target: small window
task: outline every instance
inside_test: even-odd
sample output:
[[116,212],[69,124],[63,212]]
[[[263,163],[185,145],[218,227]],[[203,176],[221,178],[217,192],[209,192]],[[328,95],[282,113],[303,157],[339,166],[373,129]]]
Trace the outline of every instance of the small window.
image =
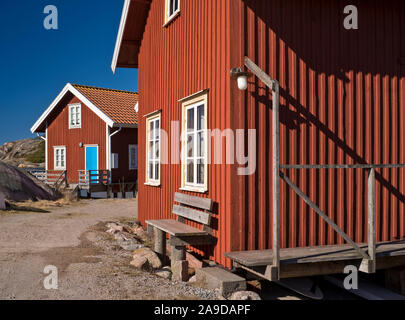
[[161,119],[160,114],[152,116],[147,119],[147,157],[146,161],[147,165],[146,172],[146,183],[153,185],[160,185],[160,139]]
[[66,147],[62,146],[64,147],[55,147],[54,150],[54,170],[66,170]]
[[166,6],[165,23],[169,22],[169,21],[175,17],[180,10],[180,0],[166,0]]
[[138,168],[138,146],[136,145],[129,145],[129,169],[132,170],[137,170]]
[[111,156],[112,163],[111,164],[111,168],[114,169],[118,169],[119,167],[119,157],[118,153],[112,153]]
[[73,105],[69,105],[69,129],[81,128],[81,104],[75,104]]
[[183,152],[182,159],[183,172],[182,183],[182,188],[186,189],[190,191],[201,192],[207,191],[207,181],[208,175],[207,156],[208,152],[207,143],[207,96],[206,94],[183,103],[183,131],[184,133],[183,144],[186,148],[182,148]]

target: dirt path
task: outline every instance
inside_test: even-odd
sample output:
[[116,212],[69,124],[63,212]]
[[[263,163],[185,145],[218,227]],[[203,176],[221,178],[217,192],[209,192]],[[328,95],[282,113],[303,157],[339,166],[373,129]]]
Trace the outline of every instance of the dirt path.
[[[87,200],[78,205],[58,209],[48,213],[33,213],[6,215],[0,215],[0,299],[183,299],[202,299],[215,297],[213,292],[197,288],[181,283],[175,283],[135,269],[130,266],[131,253],[118,248],[104,231],[105,222],[137,218],[137,200]],[[48,264],[58,267],[58,290],[45,290],[43,283],[45,276],[44,269]]]

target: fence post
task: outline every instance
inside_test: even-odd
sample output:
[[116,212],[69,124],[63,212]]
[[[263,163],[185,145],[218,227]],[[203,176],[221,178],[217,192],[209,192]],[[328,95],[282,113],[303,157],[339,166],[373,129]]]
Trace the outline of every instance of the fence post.
[[371,260],[370,262],[371,266],[369,271],[373,274],[376,270],[376,244],[375,221],[375,168],[371,168],[369,172],[368,181],[368,254]]
[[277,81],[273,81],[273,119],[272,124],[273,128],[272,132],[273,154],[273,223],[273,263],[270,272],[269,276],[271,280],[279,280],[280,272],[280,241],[279,243],[280,236],[279,231],[280,227],[279,214],[279,195],[280,175],[279,152],[279,85]]

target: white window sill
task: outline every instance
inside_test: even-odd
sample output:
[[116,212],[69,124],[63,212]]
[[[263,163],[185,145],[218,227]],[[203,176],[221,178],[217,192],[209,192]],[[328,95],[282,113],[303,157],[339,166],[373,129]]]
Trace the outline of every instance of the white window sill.
[[69,129],[81,129],[81,126],[69,126]]
[[179,16],[180,16],[180,9],[176,11],[172,16],[168,18],[166,22],[164,23],[163,27],[166,27],[172,22]]
[[54,171],[64,171],[67,169],[65,168],[54,168]]
[[159,187],[161,186],[160,182],[147,182],[143,184],[146,186],[157,187]]
[[200,193],[206,193],[208,190],[204,187],[187,186],[183,186],[185,187],[182,187],[178,190],[185,191]]

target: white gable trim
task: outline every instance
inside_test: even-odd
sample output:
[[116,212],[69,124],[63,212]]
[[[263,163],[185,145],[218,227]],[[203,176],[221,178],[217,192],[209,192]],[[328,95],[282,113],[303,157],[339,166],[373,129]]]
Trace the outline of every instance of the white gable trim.
[[111,67],[114,74],[115,74],[117,66],[118,58],[121,47],[122,41],[123,36],[128,14],[131,1],[132,0],[125,0],[125,1],[122,13],[121,20],[115,46],[113,58]]
[[38,128],[46,119],[53,110],[66,94],[68,92],[70,92],[78,98],[83,103],[88,107],[108,125],[113,128],[114,122],[81,93],[69,83],[68,83],[61,92],[47,109],[36,122],[32,128],[30,129],[33,134]]

